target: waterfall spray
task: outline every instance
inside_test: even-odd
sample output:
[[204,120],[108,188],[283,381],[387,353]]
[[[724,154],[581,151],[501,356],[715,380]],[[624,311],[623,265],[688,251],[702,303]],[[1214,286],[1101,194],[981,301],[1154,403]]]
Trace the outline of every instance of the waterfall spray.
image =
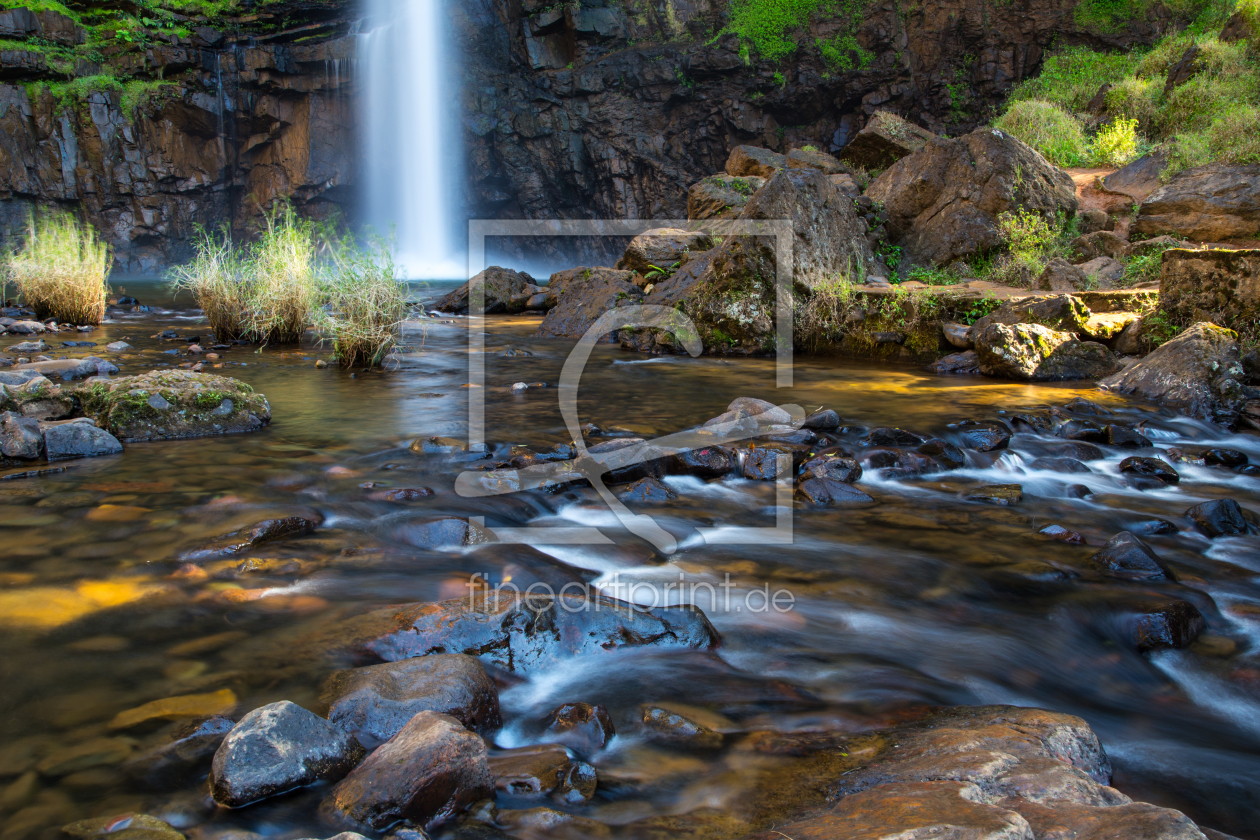
[[366,219],[381,235],[392,231],[398,244],[397,262],[411,279],[452,278],[465,274],[461,244],[459,127],[452,108],[458,83],[452,70],[454,61],[441,0],[363,0],[372,29],[358,37],[358,64],[363,69]]

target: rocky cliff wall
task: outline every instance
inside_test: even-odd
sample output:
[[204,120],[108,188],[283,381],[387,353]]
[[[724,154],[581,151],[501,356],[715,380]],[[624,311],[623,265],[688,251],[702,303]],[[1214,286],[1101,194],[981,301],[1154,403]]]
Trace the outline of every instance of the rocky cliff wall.
[[[686,186],[721,168],[732,146],[747,142],[777,149],[810,144],[829,151],[842,147],[877,109],[892,110],[934,131],[955,134],[983,123],[1014,83],[1036,71],[1048,47],[1078,41],[1124,46],[1151,40],[1172,23],[1159,7],[1109,37],[1076,27],[1073,0],[851,0],[820,7],[807,26],[786,32],[797,47],[791,58],[766,62],[735,34],[720,34],[731,18],[726,0],[590,0],[565,6],[542,0],[472,0],[450,6],[453,34],[465,53],[460,73],[469,215],[484,218],[685,217]],[[123,270],[146,271],[186,258],[197,225],[255,229],[274,198],[291,197],[301,212],[321,218],[336,208],[353,218],[358,148],[354,65],[358,9],[352,0],[261,0],[233,19],[182,18],[140,43],[96,43],[102,26],[18,8],[0,12],[0,95],[0,237],[13,242],[33,205],[80,206],[113,244]]]

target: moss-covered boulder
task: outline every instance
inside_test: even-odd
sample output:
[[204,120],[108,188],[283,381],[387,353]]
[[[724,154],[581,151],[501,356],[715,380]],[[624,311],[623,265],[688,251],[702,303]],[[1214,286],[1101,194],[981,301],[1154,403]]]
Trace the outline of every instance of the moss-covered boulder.
[[123,441],[143,441],[184,438],[255,431],[270,424],[271,410],[266,398],[244,383],[232,378],[181,370],[154,372],[109,380],[94,380],[75,389],[83,414]]
[[986,375],[1019,380],[1044,381],[1097,379],[1115,372],[1118,365],[1112,353],[1102,344],[1080,341],[1071,333],[1056,331],[1037,324],[1018,324],[1010,325],[993,323],[974,336],[981,372]]
[[688,191],[687,214],[689,220],[724,219],[736,219],[750,199],[765,183],[765,178],[753,176],[733,176],[722,173],[708,177],[690,187]]

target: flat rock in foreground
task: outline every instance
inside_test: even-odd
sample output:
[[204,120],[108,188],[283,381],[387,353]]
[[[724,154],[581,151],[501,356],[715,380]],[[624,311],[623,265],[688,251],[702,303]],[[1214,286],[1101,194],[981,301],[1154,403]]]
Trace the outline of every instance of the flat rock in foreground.
[[77,388],[75,393],[82,405],[83,413],[116,437],[126,442],[184,438],[255,431],[270,424],[271,410],[266,398],[241,381],[232,378],[186,371],[155,371],[144,374],[107,380],[95,380]]
[[534,672],[572,656],[596,654],[622,647],[651,646],[662,648],[708,649],[719,644],[719,635],[699,608],[688,605],[648,609],[603,596],[535,595],[516,597],[506,592],[411,606],[381,617],[394,628],[367,641],[362,647],[389,662],[435,653],[467,653],[511,671]]

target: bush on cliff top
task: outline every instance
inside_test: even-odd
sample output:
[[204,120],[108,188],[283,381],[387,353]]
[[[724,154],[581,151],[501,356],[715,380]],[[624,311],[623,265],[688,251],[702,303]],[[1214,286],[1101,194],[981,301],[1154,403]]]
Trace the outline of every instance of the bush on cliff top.
[[106,282],[110,259],[110,247],[98,239],[90,224],[80,224],[74,216],[63,212],[51,212],[30,220],[27,239],[22,249],[9,257],[4,268],[7,281],[13,283],[23,302],[32,308],[40,319],[50,318],[78,325],[97,325],[103,320],[108,289]]

